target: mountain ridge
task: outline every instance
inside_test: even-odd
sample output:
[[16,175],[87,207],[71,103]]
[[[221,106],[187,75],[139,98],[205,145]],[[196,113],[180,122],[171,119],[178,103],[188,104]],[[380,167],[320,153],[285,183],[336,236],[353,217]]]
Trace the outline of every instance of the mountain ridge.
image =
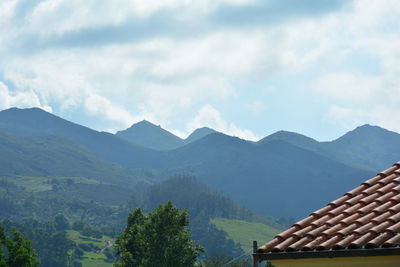
[[[356,185],[361,181],[373,176],[376,172],[399,160],[400,154],[396,149],[400,135],[378,127],[366,126],[331,142],[320,142],[299,134],[282,131],[265,138],[260,142],[251,142],[217,132],[209,134],[179,148],[163,151],[157,151],[133,144],[119,137],[109,133],[103,133],[72,123],[53,115],[47,115],[45,111],[29,110],[13,110],[12,112],[0,113],[0,130],[19,139],[21,143],[25,142],[20,138],[48,138],[53,135],[72,143],[71,147],[77,146],[83,148],[103,162],[117,166],[128,180],[133,180],[132,173],[140,172],[145,175],[148,184],[161,181],[172,175],[189,174],[197,176],[200,181],[218,190],[222,190],[235,200],[265,215],[301,217],[311,210],[337,197],[352,186]],[[31,159],[26,161],[26,165],[36,166],[33,156],[35,151],[40,151],[45,155],[47,151],[40,148],[33,150],[24,150],[26,155],[20,155],[22,160],[25,156]],[[299,201],[296,196],[308,192],[303,200]],[[6,158],[0,158],[0,163],[8,164]],[[277,201],[281,204],[279,208],[272,204]],[[78,153],[69,160],[81,157]],[[56,147],[57,141],[50,143]],[[57,151],[62,156],[63,149]],[[379,170],[380,164],[386,166]],[[50,145],[49,153],[54,150]],[[370,144],[369,137],[374,136]],[[26,136],[17,135],[21,132]],[[123,182],[116,179],[116,183]],[[371,151],[366,154],[366,149]],[[18,157],[14,157],[17,163]],[[44,169],[43,173],[49,170]]]

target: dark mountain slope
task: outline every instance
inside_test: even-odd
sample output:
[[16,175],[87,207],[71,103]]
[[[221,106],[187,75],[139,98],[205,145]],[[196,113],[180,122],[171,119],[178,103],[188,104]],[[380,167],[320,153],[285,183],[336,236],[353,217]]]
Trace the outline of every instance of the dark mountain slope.
[[162,128],[144,120],[131,126],[131,127],[125,130],[117,132],[116,136],[120,137],[132,143],[140,145],[149,148],[157,150],[170,150],[181,146],[185,143],[182,139],[167,131]]
[[257,145],[247,141],[221,134],[212,134],[206,137],[174,151],[172,162],[186,164],[186,169],[198,175],[199,180],[213,187],[227,192],[232,198],[264,215],[301,217],[332,199],[336,198],[374,173],[353,168],[312,151],[295,146],[283,141],[276,140]]
[[117,163],[131,168],[140,167],[152,167],[156,163],[159,153],[143,147],[132,144],[109,133],[99,132],[63,119],[37,108],[23,109],[12,108],[0,112],[0,130],[13,134],[21,136],[41,136],[58,135],[66,138],[90,150],[102,159],[113,163]]
[[234,154],[242,153],[243,152],[250,147],[248,141],[243,140],[236,137],[229,136],[221,133],[212,133],[194,142],[182,147],[172,151],[168,152],[170,167],[179,166],[187,164],[197,164],[212,161]]
[[52,135],[45,137],[24,137],[14,136],[0,131],[0,175],[50,176],[73,176],[94,178],[102,180],[122,183],[126,184],[135,182],[133,173],[129,170],[100,160],[97,156],[86,149],[60,136]]

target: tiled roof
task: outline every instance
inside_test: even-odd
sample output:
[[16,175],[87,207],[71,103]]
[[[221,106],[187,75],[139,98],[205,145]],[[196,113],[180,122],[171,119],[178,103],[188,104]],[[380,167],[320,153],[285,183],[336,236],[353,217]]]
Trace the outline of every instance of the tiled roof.
[[276,252],[323,251],[329,251],[349,249],[398,248],[400,245],[400,161],[388,169],[378,174],[374,177],[366,181],[356,188],[348,192],[342,197],[330,203],[323,208],[313,213],[308,217],[296,223],[289,229],[276,236],[273,240],[262,247],[258,248],[257,253],[265,253],[272,254]]

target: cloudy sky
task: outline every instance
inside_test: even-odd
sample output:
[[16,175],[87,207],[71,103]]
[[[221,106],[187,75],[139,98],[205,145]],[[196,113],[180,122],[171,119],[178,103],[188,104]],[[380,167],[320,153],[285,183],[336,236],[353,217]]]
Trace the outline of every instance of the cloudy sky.
[[162,0],[0,0],[0,110],[12,107],[40,107],[62,117],[98,130],[114,131],[126,128],[144,118],[184,137],[195,128],[206,126],[247,139],[257,139],[282,129],[298,132],[320,140],[331,140],[361,124],[369,123],[400,132],[400,0],[390,0]]

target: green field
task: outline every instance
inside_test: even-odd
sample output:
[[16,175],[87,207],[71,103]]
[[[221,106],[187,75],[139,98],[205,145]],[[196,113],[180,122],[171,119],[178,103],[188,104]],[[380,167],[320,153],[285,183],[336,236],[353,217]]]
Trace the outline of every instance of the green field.
[[25,191],[30,192],[40,192],[52,190],[52,183],[56,182],[60,183],[64,183],[69,182],[81,184],[100,184],[99,180],[85,178],[81,177],[43,177],[21,176],[14,176],[12,177],[0,177],[0,179],[8,181],[13,183],[18,186],[22,187]]
[[221,218],[215,218],[217,219],[212,219],[212,223],[219,229],[225,231],[232,240],[240,244],[243,250],[246,252],[250,251],[252,248],[252,243],[254,240],[258,241],[258,244],[261,245],[273,239],[273,237],[281,231],[271,227],[265,224],[256,222],[250,222],[241,220],[237,220]]
[[[91,244],[99,248],[103,248],[107,246],[107,241],[113,242],[113,239],[111,237],[103,236],[99,239],[91,237],[87,237],[82,235],[78,232],[73,230],[69,230],[67,231],[69,239],[70,239],[77,244]],[[84,267],[112,267],[113,264],[105,261],[107,257],[99,251],[85,251],[81,262]]]

